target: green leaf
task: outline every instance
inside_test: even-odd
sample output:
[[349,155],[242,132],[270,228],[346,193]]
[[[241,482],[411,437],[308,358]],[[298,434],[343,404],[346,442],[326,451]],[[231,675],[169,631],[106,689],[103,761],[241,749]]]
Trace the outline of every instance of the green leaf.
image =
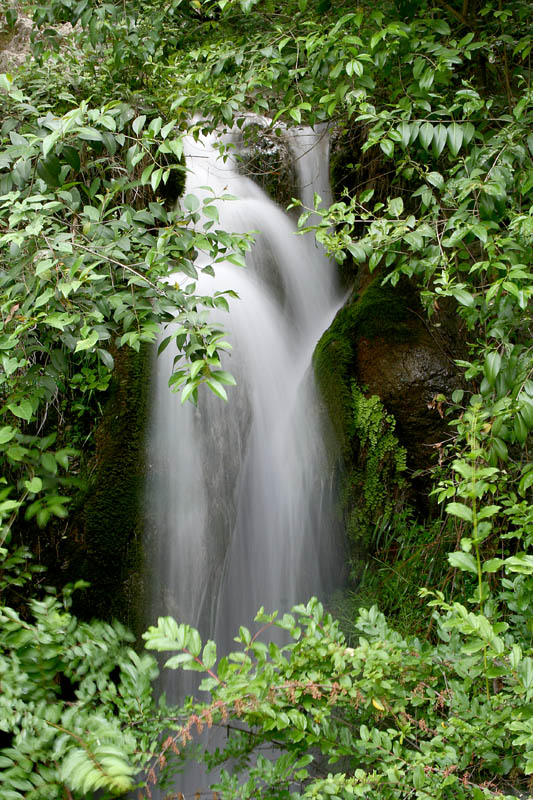
[[346,248],[355,259],[357,262],[361,263],[366,260],[366,252],[363,246],[357,243],[351,243],[346,246]]
[[214,665],[216,661],[216,651],[217,653],[216,645],[214,641],[209,640],[204,647],[202,655],[202,661],[206,669],[211,669]]
[[46,159],[48,155],[58,140],[60,136],[60,132],[56,130],[46,136],[45,137],[42,142],[43,157]]
[[378,265],[382,258],[383,254],[380,250],[374,250],[371,255],[368,264],[371,273]]
[[54,454],[48,452],[41,455],[41,463],[43,467],[46,471],[55,475],[57,472],[57,463]]
[[525,553],[521,553],[519,554],[505,559],[505,565],[506,571],[513,573],[533,575],[533,556]]
[[419,134],[419,138],[422,145],[428,151],[433,139],[434,131],[433,125],[430,122],[426,121],[420,127]]
[[8,409],[17,417],[29,422],[31,420],[33,411],[31,402],[28,400],[23,400],[20,404],[10,403],[8,405]]
[[218,208],[214,205],[207,205],[207,204],[202,207],[202,212],[204,216],[213,221],[218,222],[219,220],[219,213]]
[[150,179],[150,183],[153,191],[156,192],[163,176],[163,169],[158,167],[152,174]]
[[493,573],[499,570],[502,566],[505,563],[503,559],[499,558],[493,558],[484,563],[482,567],[482,573]]
[[113,370],[114,366],[114,360],[112,354],[108,351],[104,349],[100,348],[96,350],[102,362],[108,370]]
[[473,514],[471,508],[462,503],[452,502],[446,505],[446,512],[451,515],[459,517],[467,522],[472,523],[473,519]]
[[221,370],[217,370],[212,373],[212,376],[225,385],[229,385],[233,386],[238,385],[233,375],[226,371]]
[[469,292],[464,289],[455,287],[451,289],[451,293],[458,301],[462,305],[469,307],[473,307],[475,304],[475,299],[473,295]]
[[41,294],[36,297],[34,304],[34,308],[37,308],[41,306],[46,304],[55,294],[54,289],[48,288]]
[[93,330],[87,338],[78,341],[75,348],[75,353],[92,348],[99,340],[99,336],[97,331]]
[[533,486],[533,468],[521,478],[519,486],[519,490],[520,494],[524,497],[526,496],[527,490]]
[[403,212],[404,206],[403,200],[400,196],[390,200],[388,209],[391,215],[397,218],[399,218]]
[[481,520],[489,518],[497,514],[501,507],[500,505],[489,505],[483,507],[479,512],[478,510],[477,516],[478,520]]
[[485,359],[484,368],[484,373],[487,380],[491,386],[494,386],[497,377],[500,371],[502,360],[500,355],[497,351],[493,351],[488,353]]
[[382,150],[388,157],[392,157],[394,153],[394,142],[389,139],[382,139],[379,144]]
[[494,436],[491,441],[491,447],[498,459],[499,459],[507,463],[508,459],[508,451],[507,447],[505,443],[500,437]]
[[[488,240],[488,231],[486,226],[480,223],[476,223],[472,225],[472,231],[476,236],[479,240],[486,244]],[[497,289],[497,283],[496,285],[496,291]]]
[[68,145],[64,145],[61,152],[61,156],[64,161],[71,166],[76,173],[80,171],[81,165],[80,155],[78,150],[72,146]]
[[465,144],[468,144],[473,138],[475,133],[475,129],[474,125],[470,122],[462,123],[463,137]]
[[225,259],[229,262],[237,266],[242,267],[246,267],[246,262],[244,256],[236,253],[235,254],[231,254]]
[[183,200],[183,205],[186,210],[192,212],[196,211],[200,207],[200,203],[196,195],[192,194],[187,194]]
[[147,165],[144,169],[141,175],[141,179],[140,180],[141,184],[146,184],[148,181],[154,169],[155,165],[154,163]]
[[413,784],[416,790],[422,789],[426,781],[426,777],[424,767],[421,763],[414,768],[413,774]]
[[190,662],[194,660],[194,657],[189,653],[182,653],[171,657],[164,663],[164,667],[170,669],[176,669],[185,664]]
[[456,551],[448,554],[448,560],[452,567],[475,574],[477,574],[477,567],[475,559],[471,554],[460,551]]
[[521,416],[528,428],[531,429],[533,428],[533,401],[527,397],[524,393],[521,393],[518,398]]
[[528,656],[522,660],[518,668],[519,676],[525,688],[529,689],[533,688],[533,658]]
[[456,156],[461,148],[463,141],[463,132],[461,126],[454,122],[448,128],[447,134],[448,146],[453,156]]
[[160,134],[162,139],[166,139],[170,132],[172,131],[176,124],[176,119],[172,119],[161,128]]
[[186,383],[182,391],[180,399],[181,404],[184,404],[192,395],[194,401],[194,393],[197,388],[196,384],[192,382],[189,383]]
[[43,486],[41,478],[36,476],[29,480],[27,480],[23,483],[30,493],[37,493],[41,491]]
[[[289,110],[289,114],[293,120],[297,122],[297,124],[301,124],[301,112],[299,108],[290,108]],[[342,63],[341,66],[342,68]]]
[[36,276],[40,276],[47,273],[52,267],[54,263],[53,259],[44,259],[46,260],[39,261],[36,266],[35,271]]
[[403,122],[398,126],[397,131],[401,138],[402,147],[407,148],[410,142],[411,132],[411,126],[407,122]]
[[132,128],[135,134],[138,135],[142,129],[146,121],[146,115],[141,115],[135,119],[132,124]]
[[444,36],[451,36],[451,29],[446,21],[442,19],[437,18],[431,20],[431,24],[433,28],[439,35]]
[[427,180],[430,184],[439,189],[442,189],[444,185],[444,177],[439,173],[434,171],[427,174]]
[[213,393],[222,399],[226,401],[228,400],[226,392],[222,384],[217,380],[213,378],[210,378],[205,381],[206,385],[210,388]]
[[102,142],[102,136],[101,132],[94,128],[88,127],[84,127],[79,130],[78,134],[79,138],[88,141],[93,141]]
[[434,81],[435,75],[435,71],[431,67],[427,67],[429,68],[425,69],[419,80],[419,87],[423,90],[428,91],[432,86]]
[[354,74],[360,78],[363,74],[364,70],[364,66],[359,60],[353,60],[348,63],[346,67],[346,71],[348,75]]
[[433,134],[433,141],[432,146],[433,154],[437,159],[444,149],[448,132],[445,125],[436,125]]
[[10,426],[5,426],[0,429],[0,445],[11,441],[17,432],[17,429]]

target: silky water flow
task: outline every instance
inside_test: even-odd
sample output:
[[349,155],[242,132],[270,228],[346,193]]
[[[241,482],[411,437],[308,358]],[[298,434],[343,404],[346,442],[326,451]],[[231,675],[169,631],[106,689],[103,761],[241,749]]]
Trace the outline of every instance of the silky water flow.
[[[237,387],[228,389],[228,404],[201,389],[198,406],[180,404],[179,397],[167,388],[174,354],[169,347],[155,362],[151,420],[148,440],[147,521],[147,549],[150,554],[150,624],[160,615],[170,615],[199,629],[203,639],[215,638],[219,656],[229,651],[240,625],[252,628],[257,609],[286,611],[315,594],[323,599],[342,582],[343,539],[334,507],[331,455],[326,452],[324,415],[320,414],[311,361],[317,340],[330,323],[341,301],[334,268],[310,236],[297,236],[294,222],[250,179],[239,174],[236,158],[221,159],[215,135],[187,140],[185,151],[189,174],[185,191],[203,198],[209,185],[217,197],[228,193],[237,199],[218,201],[220,229],[231,232],[257,231],[245,270],[229,263],[215,265],[215,278],[203,274],[197,287],[202,294],[229,289],[236,291],[240,299],[230,299],[230,314],[217,312],[233,348],[222,366],[236,377]],[[287,133],[302,203],[312,207],[314,191],[329,203],[327,130],[294,129]],[[194,690],[194,673],[167,672],[162,686],[173,702]],[[207,777],[191,767],[177,782],[175,792],[205,791]]]

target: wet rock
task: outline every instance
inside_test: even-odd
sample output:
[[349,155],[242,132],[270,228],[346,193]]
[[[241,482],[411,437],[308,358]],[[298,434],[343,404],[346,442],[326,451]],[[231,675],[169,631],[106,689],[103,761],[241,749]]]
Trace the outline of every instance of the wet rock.
[[430,323],[420,305],[417,290],[406,280],[394,287],[381,284],[381,277],[363,273],[350,300],[338,313],[332,325],[320,340],[315,353],[315,367],[319,383],[345,456],[349,458],[351,415],[351,385],[354,380],[368,395],[379,395],[387,411],[396,419],[396,433],[400,442],[407,450],[407,463],[410,471],[424,471],[438,462],[439,446],[450,435],[442,404],[442,396],[450,399],[452,391],[461,384],[453,359],[461,355],[453,351],[453,332],[448,313],[440,312],[442,317],[435,316]]
[[397,423],[396,431],[400,441],[407,448],[409,468],[418,470],[425,469],[436,462],[435,451],[439,451],[438,445],[449,436],[439,396],[450,397],[458,382],[456,371],[449,357],[421,324],[413,323],[413,342],[391,342],[381,336],[370,340],[363,336],[357,340],[356,349],[355,370],[358,382],[368,388],[368,392],[379,396],[387,409],[394,415]]
[[266,127],[258,122],[250,122],[243,130],[242,142],[238,143],[240,171],[260,185],[267,194],[278,204],[286,208],[294,197],[298,196],[294,166],[287,139],[283,136],[280,128]]

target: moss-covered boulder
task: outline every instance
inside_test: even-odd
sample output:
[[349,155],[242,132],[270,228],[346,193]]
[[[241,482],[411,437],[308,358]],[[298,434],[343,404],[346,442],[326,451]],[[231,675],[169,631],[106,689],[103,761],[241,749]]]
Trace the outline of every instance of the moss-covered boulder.
[[458,384],[458,377],[447,342],[434,323],[430,326],[421,307],[416,289],[406,280],[394,287],[389,284],[382,285],[381,276],[362,273],[352,295],[318,343],[314,360],[318,382],[329,409],[332,421],[343,450],[350,445],[348,434],[352,410],[351,382],[355,381],[370,395],[377,395],[396,420],[398,438],[407,451],[408,465],[413,470],[425,469],[434,462],[435,445],[444,438],[446,425],[439,412],[439,404],[434,401],[440,394],[449,397]]
[[[436,461],[438,446],[447,436],[447,427],[441,411],[441,395],[449,397],[459,383],[447,338],[435,324],[430,328],[415,288],[405,279],[395,287],[382,283],[382,277],[361,271],[350,299],[339,312],[316,346],[314,362],[317,379],[340,446],[343,459],[341,501],[346,526],[355,549],[370,544],[375,526],[385,524],[406,504],[413,505],[424,515],[427,511],[427,485],[423,477],[412,480],[413,474],[423,475]],[[441,321],[443,331],[447,326]]]

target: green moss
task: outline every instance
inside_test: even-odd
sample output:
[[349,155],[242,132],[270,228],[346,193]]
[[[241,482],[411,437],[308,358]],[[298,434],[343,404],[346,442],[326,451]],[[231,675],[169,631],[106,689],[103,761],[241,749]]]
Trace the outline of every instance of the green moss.
[[406,450],[400,445],[395,433],[395,421],[393,416],[387,413],[380,399],[375,395],[367,397],[354,381],[352,385],[352,412],[350,430],[352,448],[351,461],[345,475],[343,497],[348,520],[347,529],[350,537],[360,543],[362,539],[369,545],[369,532],[374,531],[376,524],[388,524],[401,504],[402,493],[405,483],[403,474],[406,469]]
[[117,617],[131,625],[135,625],[137,612],[137,584],[140,580],[142,533],[142,501],[144,485],[144,464],[143,453],[147,408],[150,365],[149,350],[145,349],[139,353],[129,350],[120,350],[115,357],[115,369],[102,421],[97,432],[95,465],[84,501],[81,519],[83,546],[83,562],[80,566],[81,576],[92,583],[84,601],[79,599],[77,613],[95,615],[103,618]]
[[395,287],[389,284],[381,285],[381,277],[377,276],[358,297],[350,310],[350,330],[352,335],[372,339],[378,337],[393,341],[407,341],[413,338],[412,329],[409,324],[409,307],[417,302],[414,290],[407,281],[401,282]]
[[332,325],[323,335],[317,345],[314,355],[314,368],[320,392],[325,401],[336,436],[342,450],[346,449],[351,397],[350,390],[350,376],[352,372],[354,357],[353,344],[349,337],[344,333],[342,323],[343,309],[339,313]]
[[377,525],[388,523],[404,502],[405,488],[406,450],[400,445],[395,433],[395,420],[376,395],[369,396],[357,383],[357,353],[359,340],[380,338],[387,342],[408,341],[414,336],[409,309],[417,302],[412,287],[406,282],[396,287],[388,285],[382,286],[380,277],[374,276],[364,287],[362,278],[350,300],[338,313],[333,323],[320,340],[315,351],[314,362],[318,385],[327,407],[340,446],[344,464],[341,485],[342,511],[350,541],[354,563],[360,563],[360,549],[372,550],[372,539]]

